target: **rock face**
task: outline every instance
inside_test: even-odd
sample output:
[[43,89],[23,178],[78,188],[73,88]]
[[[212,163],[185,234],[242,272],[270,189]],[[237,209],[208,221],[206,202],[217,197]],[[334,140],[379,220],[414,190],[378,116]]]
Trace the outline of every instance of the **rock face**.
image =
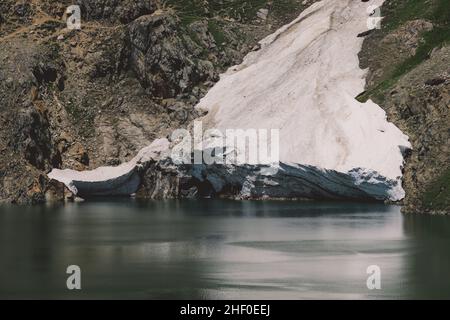
[[409,21],[395,29],[380,40],[380,44],[376,47],[374,43],[372,48],[382,48],[382,52],[376,55],[371,54],[366,56],[362,52],[362,64],[367,64],[366,59],[370,60],[370,64],[374,66],[372,70],[368,73],[367,84],[369,87],[375,84],[388,72],[393,72],[396,66],[408,57],[413,57],[416,53],[417,49],[420,44],[422,34],[433,29],[433,24],[427,21],[418,19],[420,20]]
[[[51,65],[45,62],[53,56],[50,51],[46,48],[27,41],[25,46],[16,48],[16,43],[0,43],[0,102],[0,151],[0,179],[2,183],[0,189],[0,199],[8,198],[11,202],[24,203],[33,203],[45,200],[45,191],[49,182],[45,175],[45,171],[60,165],[61,161],[59,151],[54,147],[50,127],[48,110],[41,101],[36,88],[42,84],[55,83],[54,73]],[[9,58],[8,53],[14,50],[15,54]]]
[[[152,15],[143,16],[131,23],[129,27],[129,34],[131,47],[130,58],[130,66],[134,70],[142,85],[149,93],[156,97],[167,98],[173,98],[180,94],[191,92],[196,84],[204,82],[217,80],[217,74],[212,62],[201,59],[201,48],[195,42],[180,35],[177,24],[179,23],[173,15],[165,13],[156,13]],[[199,37],[204,41],[204,45],[208,50],[214,45],[214,41],[207,28],[197,28]]]
[[[185,179],[182,175],[181,171],[177,168],[169,161],[153,161],[148,164],[146,168],[142,173],[140,186],[136,190],[138,198],[153,199],[178,199],[183,198],[183,179]],[[187,181],[191,178],[187,177]]]
[[[157,138],[166,136],[177,128],[184,127],[200,114],[193,107],[227,67],[239,63],[245,54],[253,48],[257,41],[272,31],[280,23],[288,22],[291,14],[298,14],[305,6],[295,4],[289,15],[274,13],[268,17],[269,26],[257,23],[256,13],[264,4],[255,7],[250,3],[242,12],[253,18],[244,23],[232,22],[221,9],[222,5],[214,0],[208,12],[198,11],[193,18],[191,10],[196,3],[189,1],[164,6],[161,1],[143,0],[97,0],[93,1],[47,0],[25,1],[5,0],[0,3],[0,202],[31,203],[44,201],[51,198],[57,199],[61,193],[49,184],[45,174],[55,168],[86,170],[108,165],[117,165],[131,160],[135,154]],[[82,17],[82,31],[67,30],[65,20],[67,6],[80,4]]]
[[[404,188],[406,192],[403,211],[407,213],[439,213],[450,214],[450,112],[449,83],[450,48],[448,44],[448,30],[450,30],[450,7],[446,1],[435,0],[421,4],[415,13],[406,10],[410,3],[404,0],[398,1],[387,0],[381,9],[384,17],[383,28],[367,36],[360,54],[361,67],[368,68],[368,81],[364,97],[373,99],[386,110],[389,119],[409,136],[413,147],[408,157],[404,170]],[[406,12],[400,17],[397,12]]]
[[408,196],[405,203],[404,212],[415,212],[419,210],[425,212],[446,212],[450,207],[450,185],[448,180],[439,181],[449,172],[450,166],[450,72],[448,68],[450,60],[450,47],[448,46],[434,51],[429,59],[400,79],[385,99],[385,106],[389,107],[388,111],[391,119],[397,119],[396,121],[409,132],[414,148],[405,169],[405,185],[408,189]]

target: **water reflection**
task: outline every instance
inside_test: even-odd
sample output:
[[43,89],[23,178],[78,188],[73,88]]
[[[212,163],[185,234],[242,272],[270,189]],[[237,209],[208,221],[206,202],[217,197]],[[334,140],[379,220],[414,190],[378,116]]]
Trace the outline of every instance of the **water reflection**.
[[425,216],[409,215],[404,217],[404,229],[405,235],[411,243],[414,249],[409,252],[408,257],[408,277],[411,282],[412,291],[415,298],[427,299],[431,298],[438,299],[450,299],[450,221],[449,217],[439,216]]
[[[0,207],[0,298],[118,298],[159,299],[169,298],[188,299],[220,298],[283,299],[319,298],[346,299],[386,298],[449,297],[450,284],[444,272],[450,265],[450,253],[448,249],[450,219],[438,217],[401,216],[398,207],[374,204],[226,201],[176,201],[142,202],[120,200],[115,202],[90,202],[50,207]],[[82,291],[70,292],[65,287],[66,267],[73,263],[82,268]],[[366,267],[377,263],[382,269],[382,291],[369,291],[366,286]]]

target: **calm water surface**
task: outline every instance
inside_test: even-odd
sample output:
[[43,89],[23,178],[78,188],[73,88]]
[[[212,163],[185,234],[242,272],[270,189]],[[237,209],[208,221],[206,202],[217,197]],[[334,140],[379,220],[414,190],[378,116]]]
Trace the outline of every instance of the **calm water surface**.
[[[110,202],[90,202],[52,207],[0,207],[0,298],[60,298],[64,299],[117,298],[160,299],[345,299],[450,298],[450,217],[402,216],[399,207],[373,204],[274,202],[211,201],[163,202],[141,203],[132,201]],[[82,272],[82,290],[75,292],[66,289],[67,265],[80,265]],[[369,291],[366,285],[366,270],[369,265],[380,265],[382,290]]]

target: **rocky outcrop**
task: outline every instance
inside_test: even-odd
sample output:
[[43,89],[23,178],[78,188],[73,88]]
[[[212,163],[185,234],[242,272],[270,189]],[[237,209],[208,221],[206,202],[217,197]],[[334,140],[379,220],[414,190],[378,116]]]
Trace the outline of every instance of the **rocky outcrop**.
[[[368,81],[366,91],[361,97],[373,99],[386,110],[389,120],[393,122],[409,136],[413,147],[408,157],[404,170],[404,186],[406,193],[403,212],[410,213],[450,214],[450,98],[450,83],[449,79],[450,51],[448,40],[450,9],[447,1],[435,0],[425,3],[420,3],[414,12],[408,10],[409,2],[404,0],[398,1],[387,0],[382,7],[383,17],[383,28],[374,32],[367,36],[360,56],[361,66],[368,69]],[[404,12],[403,16],[397,13]]]
[[136,197],[144,199],[178,199],[183,198],[182,193],[183,185],[180,171],[169,163],[162,161],[152,161],[142,173],[140,186],[136,191]]
[[60,165],[60,154],[54,146],[54,141],[51,133],[48,110],[43,102],[39,88],[48,84],[55,85],[58,77],[57,65],[46,64],[47,59],[56,58],[46,47],[24,40],[26,45],[22,47],[17,47],[17,42],[0,42],[0,101],[3,101],[0,105],[0,161],[1,165],[0,182],[0,199],[7,199],[11,202],[20,203],[34,203],[44,201],[46,189],[50,182],[44,172]]
[[414,56],[421,42],[423,33],[433,29],[433,24],[428,21],[419,19],[417,20],[409,21],[390,32],[382,37],[376,33],[367,38],[364,50],[369,50],[370,45],[372,50],[377,50],[377,54],[360,52],[361,65],[366,66],[372,66],[367,78],[367,86],[370,87],[375,85],[382,80],[384,76],[394,71],[397,65]]
[[[253,48],[256,42],[275,28],[275,20],[285,24],[289,18],[277,13],[269,14],[267,24],[258,23],[256,11],[265,5],[248,3],[241,12],[253,18],[244,24],[233,20],[215,3],[207,12],[199,11],[192,17],[191,9],[198,4],[190,1],[161,5],[160,1],[144,0],[97,0],[93,1],[47,0],[25,1],[5,0],[0,2],[0,166],[0,201],[23,203],[37,202],[52,198],[53,190],[44,178],[51,169],[62,168],[85,170],[107,165],[116,165],[130,160],[141,149],[157,138],[167,136],[173,129],[183,127],[200,115],[193,107],[228,66],[239,63],[244,55]],[[80,4],[82,17],[82,31],[66,29],[65,17],[67,6]],[[296,15],[304,7],[295,4],[296,12],[288,12]]]
[[405,168],[405,185],[408,189],[404,212],[445,213],[450,209],[450,185],[448,180],[440,182],[440,178],[448,174],[450,170],[450,70],[448,66],[450,62],[450,45],[433,51],[429,59],[401,78],[388,94],[385,101],[385,105],[391,119],[395,119],[409,134],[414,147]]
[[156,97],[167,98],[173,98],[180,94],[190,93],[196,85],[209,81],[217,81],[218,75],[213,64],[203,54],[203,50],[210,50],[214,46],[214,39],[208,32],[207,28],[197,28],[196,38],[203,40],[202,47],[180,31],[178,26],[179,22],[174,15],[162,12],[140,17],[129,25],[129,39],[131,47],[129,66],[134,70],[142,85],[149,93]]

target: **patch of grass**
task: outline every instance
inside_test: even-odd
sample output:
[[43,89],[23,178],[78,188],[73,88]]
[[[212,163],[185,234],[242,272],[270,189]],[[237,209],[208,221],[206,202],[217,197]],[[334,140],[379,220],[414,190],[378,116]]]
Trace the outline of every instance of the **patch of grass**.
[[405,22],[418,19],[424,19],[432,21],[436,23],[448,23],[450,15],[450,8],[448,0],[432,0],[428,1],[422,0],[392,0],[382,6],[382,15],[387,17],[383,22],[383,30],[388,31],[393,30]]
[[447,169],[436,181],[429,186],[427,191],[423,196],[423,205],[427,208],[438,210],[442,210],[450,208],[450,169]]
[[77,107],[77,106],[71,98],[69,98],[69,100],[64,106],[66,110],[72,118],[73,119],[74,119],[77,121],[81,119],[82,119],[83,113],[80,108]]
[[[166,5],[174,9],[180,20],[180,27],[187,30],[191,39],[198,44],[201,44],[194,32],[189,32],[189,26],[196,21],[204,20],[208,21],[208,29],[217,44],[220,48],[227,40],[222,27],[217,21],[216,17],[227,17],[244,22],[247,22],[257,18],[256,14],[259,9],[265,7],[268,1],[266,0],[254,0],[250,1],[238,0],[209,0],[206,6],[204,0],[166,0]],[[284,1],[296,1],[294,0],[281,0]]]
[[206,8],[203,0],[166,0],[167,5],[175,9],[181,20],[185,23],[193,22],[193,21],[204,18],[212,18],[217,16],[233,18],[243,22],[250,22],[256,19],[258,10],[267,7],[270,2],[270,14],[276,17],[280,17],[298,12],[298,8],[302,7],[301,1],[295,0],[278,0],[274,1],[262,0],[208,0]]
[[258,10],[266,5],[267,0],[208,0],[206,8],[203,0],[167,0],[166,4],[174,8],[182,19],[183,20],[185,16],[189,17],[206,18],[210,18],[216,16],[225,16],[245,21],[255,18]]
[[[382,14],[385,18],[382,24],[382,29],[375,32],[376,39],[381,40],[388,34],[392,32],[409,21],[417,20],[419,19],[428,21],[433,24],[433,29],[421,34],[421,40],[414,56],[410,57],[394,66],[386,65],[384,70],[386,73],[380,81],[365,92],[356,98],[360,101],[363,102],[370,98],[382,104],[390,91],[396,84],[398,80],[427,60],[430,56],[433,49],[445,46],[450,44],[450,4],[449,0],[387,0],[383,5],[382,10]],[[424,193],[420,197],[423,208],[433,211],[445,211],[450,209],[450,168],[447,168],[441,175],[427,186]]]
[[209,1],[210,5],[210,10],[222,16],[226,16],[246,22],[250,21],[256,18],[257,11],[262,8],[267,4],[267,0],[253,0],[249,1],[243,0],[212,0],[214,1]]
[[200,16],[190,15],[186,15],[184,14],[179,16],[181,24],[182,27],[186,27],[193,23],[193,22],[201,20],[203,18]]
[[214,39],[218,47],[222,46],[222,44],[226,42],[226,40],[225,36],[222,31],[222,29],[218,26],[216,22],[212,20],[209,20],[208,23],[208,31],[210,32]]
[[428,20],[432,22],[434,26],[433,30],[430,31],[423,34],[423,41],[417,50],[415,56],[408,59],[398,66],[391,77],[396,78],[408,72],[428,58],[430,53],[433,49],[450,43],[450,2],[447,0],[435,0],[430,3],[426,1],[410,0],[408,2],[411,8],[410,8],[403,13],[403,19],[396,20],[396,22],[407,22],[402,20],[408,17],[407,20],[422,19]]
[[302,6],[301,1],[291,0],[278,0],[273,2],[273,5],[271,10],[273,15],[276,17],[280,17],[286,15],[297,14]]
[[[256,20],[258,10],[262,8],[269,8],[270,15],[276,18],[280,18],[284,21],[287,16],[297,14],[303,5],[298,0],[279,0],[275,1],[263,0],[209,0],[206,5],[203,0],[166,0],[164,3],[175,11],[180,20],[180,27],[186,29],[193,23],[200,20],[208,20],[208,29],[215,40],[216,44],[220,47],[227,41],[226,37],[223,31],[223,26],[218,21],[217,17],[228,17],[244,23],[250,23]],[[189,34],[193,41],[198,43],[195,35]]]
[[78,129],[80,135],[87,138],[91,137],[95,133],[94,119],[94,115],[91,109],[85,106],[80,105],[71,98],[70,97],[68,101],[64,103],[64,107],[73,122],[79,130]]
[[423,41],[416,51],[416,54],[402,63],[397,67],[393,73],[392,77],[397,78],[405,74],[427,59],[428,59],[431,52],[434,48],[441,47],[446,44],[450,43],[450,28],[446,27],[435,27],[434,29],[428,32],[423,35]]
[[383,12],[386,17],[383,23],[382,33],[386,34],[408,21],[419,19],[424,19],[432,22],[434,26],[433,30],[426,32],[422,35],[422,41],[416,51],[415,55],[407,59],[395,67],[393,71],[383,80],[374,87],[357,97],[358,101],[363,102],[367,101],[371,96],[377,101],[383,102],[386,92],[396,84],[400,77],[401,77],[429,58],[429,55],[434,48],[441,47],[450,43],[450,3],[446,0],[422,1],[424,0],[406,0],[398,1],[391,1]]

